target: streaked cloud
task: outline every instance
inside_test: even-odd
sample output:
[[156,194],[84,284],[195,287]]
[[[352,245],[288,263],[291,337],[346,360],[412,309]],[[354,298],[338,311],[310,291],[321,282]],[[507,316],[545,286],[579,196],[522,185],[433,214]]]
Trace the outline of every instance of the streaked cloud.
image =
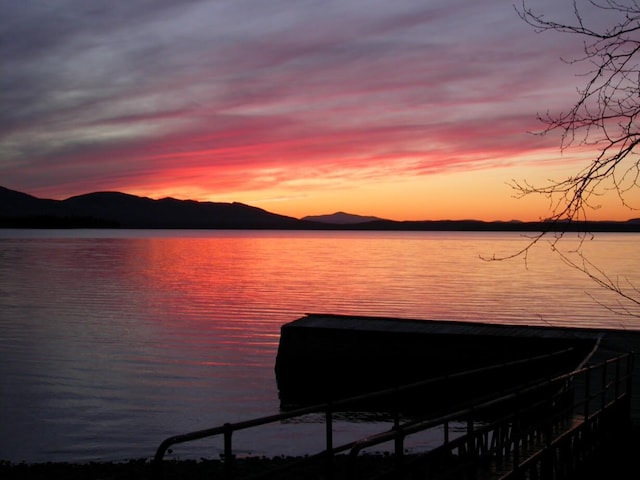
[[[384,184],[385,179],[510,166],[557,146],[557,139],[532,136],[527,132],[538,128],[535,113],[564,103],[574,90],[571,68],[558,60],[579,50],[577,39],[558,43],[557,37],[536,34],[518,18],[510,1],[305,1],[301,0],[155,1],[59,0],[55,2],[26,1],[0,3],[0,55],[3,60],[0,147],[0,184],[34,194],[58,198],[98,190],[119,190],[135,193],[211,198],[246,201],[236,196],[241,192],[265,192],[254,197],[292,199],[313,196],[309,189],[331,189],[365,180]],[[563,16],[571,9],[570,2],[535,1],[538,9]]]

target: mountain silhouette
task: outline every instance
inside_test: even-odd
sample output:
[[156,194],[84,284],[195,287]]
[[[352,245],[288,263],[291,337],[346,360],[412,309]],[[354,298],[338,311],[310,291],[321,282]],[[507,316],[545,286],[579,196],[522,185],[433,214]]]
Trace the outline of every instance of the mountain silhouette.
[[351,214],[340,211],[332,214],[309,216],[303,217],[302,220],[325,223],[342,225],[363,223],[382,220],[381,218],[373,216],[364,216]]
[[397,221],[366,217],[339,212],[327,215],[305,217],[301,219],[272,213],[259,208],[240,203],[203,202],[170,198],[156,200],[118,192],[97,192],[76,196],[63,200],[42,199],[0,186],[0,228],[95,228],[224,229],[325,230],[472,231],[519,231],[538,232],[542,231],[621,232],[640,232],[640,219],[634,219],[624,222],[601,221],[595,222],[521,222],[517,221],[501,222],[487,222],[475,220]]
[[203,202],[165,198],[158,200],[116,192],[97,192],[76,196],[63,200],[40,199],[23,193],[0,187],[0,225],[19,227],[80,227],[159,228],[186,228],[199,229],[203,228],[236,229],[242,228],[263,229],[285,229],[309,227],[304,221],[291,217],[271,213],[261,209],[240,203],[225,203]]

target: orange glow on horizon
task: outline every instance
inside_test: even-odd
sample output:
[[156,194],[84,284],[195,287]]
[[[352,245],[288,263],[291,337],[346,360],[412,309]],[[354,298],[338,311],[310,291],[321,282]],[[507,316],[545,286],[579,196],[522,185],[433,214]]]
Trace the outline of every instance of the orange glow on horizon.
[[[508,184],[513,180],[526,180],[541,185],[550,178],[564,178],[576,169],[575,164],[555,167],[555,174],[551,168],[532,166],[525,170],[521,167],[506,167],[465,172],[449,172],[420,176],[398,175],[385,178],[366,178],[361,181],[338,181],[318,179],[282,179],[280,170],[258,172],[261,180],[252,180],[253,184],[262,182],[261,189],[222,191],[213,193],[202,188],[188,187],[168,181],[144,188],[132,186],[124,191],[132,194],[158,199],[166,197],[216,202],[238,202],[257,207],[273,213],[299,218],[306,216],[329,214],[341,211],[357,215],[372,216],[399,221],[420,220],[457,220],[470,219],[488,221],[537,221],[551,216],[550,201],[542,195],[533,195],[516,199],[516,191]],[[598,208],[587,210],[588,219],[623,221],[640,216],[633,210],[623,205],[617,196],[612,194],[598,198]],[[632,204],[640,205],[640,191],[626,199]],[[184,171],[186,178],[197,172]]]

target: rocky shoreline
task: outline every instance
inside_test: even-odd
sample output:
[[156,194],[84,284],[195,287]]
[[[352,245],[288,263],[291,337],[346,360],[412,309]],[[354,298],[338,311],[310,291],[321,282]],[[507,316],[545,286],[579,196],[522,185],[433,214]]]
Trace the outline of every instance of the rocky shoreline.
[[[152,462],[147,459],[137,459],[124,462],[100,462],[81,464],[52,462],[35,464],[15,463],[0,460],[0,477],[4,480],[47,480],[51,479],[80,480],[154,480],[160,478],[167,480],[187,479],[192,480],[224,478],[225,464],[220,460],[171,460],[163,462],[162,476],[157,475]],[[569,480],[599,480],[612,477],[618,480],[640,478],[640,427],[633,427],[627,431],[622,431],[615,437],[609,441],[600,455],[585,463],[583,468]],[[247,478],[269,471],[280,469],[287,465],[299,463],[304,457],[250,457],[236,460],[235,471],[237,479]],[[366,476],[366,472],[374,473],[390,466],[394,456],[381,454],[361,456],[358,461],[358,471]],[[292,480],[313,478],[324,469],[323,464],[307,465],[287,469],[271,478]]]
[[[220,460],[173,460],[163,462],[161,473],[156,471],[151,460],[139,459],[125,462],[104,462],[81,464],[66,463],[14,464],[7,462],[0,462],[0,477],[4,480],[47,480],[51,479],[80,480],[176,480],[180,479],[201,480],[216,478],[225,478],[225,464]],[[323,463],[300,463],[307,457],[250,457],[236,460],[234,474],[235,479],[249,478],[267,472],[283,470],[281,472],[269,477],[285,480],[301,480],[311,478],[325,470]],[[393,457],[386,455],[368,455],[359,459],[359,470],[374,472],[392,465]],[[336,464],[347,458],[343,456]]]
[[[0,463],[0,477],[4,480],[52,480],[56,479],[75,480],[177,480],[183,479],[202,480],[216,478],[225,478],[224,465],[220,460],[180,461],[169,461],[164,463],[162,474],[158,476],[151,461],[140,459],[117,463],[106,462],[82,464],[65,463],[13,464],[5,462]],[[582,470],[566,480],[599,480],[611,477],[619,480],[640,478],[640,465],[637,459],[639,442],[635,442],[633,449],[627,449],[623,452],[601,456],[586,464]],[[250,458],[237,461],[235,479],[251,478],[268,471],[277,470],[291,462],[296,462],[300,459],[287,457],[274,458]],[[283,470],[282,473],[268,477],[283,480],[302,480],[312,478],[322,478],[323,466],[302,467]],[[359,460],[359,478],[367,478],[363,470],[373,473],[378,472],[391,466],[392,456],[372,455]]]

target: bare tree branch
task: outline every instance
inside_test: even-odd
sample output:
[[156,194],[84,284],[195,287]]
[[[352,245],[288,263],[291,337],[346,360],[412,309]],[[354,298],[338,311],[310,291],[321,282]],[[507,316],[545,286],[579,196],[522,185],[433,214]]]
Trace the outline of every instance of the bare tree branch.
[[[538,32],[556,32],[581,36],[583,40],[583,55],[566,63],[586,66],[583,86],[577,88],[577,100],[568,110],[555,113],[548,111],[537,118],[545,125],[538,134],[544,135],[559,131],[561,152],[571,148],[593,153],[592,159],[574,175],[558,180],[550,180],[544,185],[534,185],[526,181],[511,180],[510,184],[517,198],[540,194],[549,200],[551,215],[544,220],[546,228],[531,238],[527,245],[517,252],[501,257],[492,257],[487,260],[501,260],[523,257],[526,261],[529,250],[543,239],[553,235],[549,242],[551,247],[569,267],[579,270],[600,286],[616,294],[621,303],[606,306],[612,312],[639,317],[640,291],[627,280],[623,282],[612,278],[585,258],[579,250],[581,261],[576,263],[558,249],[559,242],[563,237],[562,226],[574,222],[586,222],[590,211],[600,208],[599,198],[613,192],[622,204],[631,211],[640,209],[640,205],[631,204],[629,193],[640,187],[640,158],[637,149],[640,139],[640,3],[635,0],[592,0],[580,3],[573,0],[573,23],[562,23],[547,19],[544,15],[529,8],[524,0],[520,7],[515,7],[520,18]],[[613,25],[602,27],[596,22],[589,22],[587,18],[594,18],[594,12],[615,20]]]
[[593,148],[597,153],[589,164],[575,175],[559,181],[551,181],[546,185],[536,186],[512,180],[511,185],[519,195],[541,194],[549,197],[552,202],[552,214],[548,221],[581,221],[587,219],[587,210],[598,208],[597,198],[612,190],[617,194],[622,204],[631,210],[637,210],[640,206],[631,204],[627,198],[628,192],[639,186],[640,158],[635,151],[640,139],[640,5],[634,1],[627,5],[613,0],[588,2],[594,8],[619,14],[619,24],[600,31],[587,26],[575,0],[573,4],[576,22],[572,24],[563,24],[548,20],[523,4],[517,11],[520,18],[540,32],[551,30],[585,37],[583,56],[569,63],[588,63],[585,86],[577,89],[578,99],[568,111],[555,114],[548,112],[537,117],[546,125],[539,135],[544,135],[552,131],[559,131],[561,136],[561,151],[573,146]]

